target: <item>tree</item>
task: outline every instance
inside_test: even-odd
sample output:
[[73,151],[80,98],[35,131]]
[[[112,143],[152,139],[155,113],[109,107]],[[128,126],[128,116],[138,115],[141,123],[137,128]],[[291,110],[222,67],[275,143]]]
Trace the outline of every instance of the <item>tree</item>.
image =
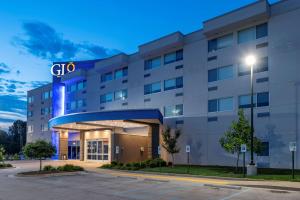
[[27,123],[24,121],[20,120],[16,120],[9,128],[8,133],[8,145],[7,150],[9,154],[12,154],[19,153],[22,151],[22,147],[26,144],[26,131]]
[[40,172],[42,169],[42,159],[44,159],[52,157],[56,152],[56,148],[49,142],[47,142],[43,140],[37,140],[37,141],[33,143],[29,143],[24,147],[23,151],[25,155],[26,156],[30,158],[39,159],[40,163]]
[[[247,119],[245,118],[244,113],[242,109],[241,108],[238,112],[238,121],[233,121],[228,131],[226,131],[219,141],[223,149],[228,152],[233,154],[237,154],[236,167],[236,173],[238,169],[240,150],[241,144],[246,144],[248,149],[250,149],[251,145],[251,128]],[[258,154],[261,150],[262,146],[261,142],[258,138],[254,137],[254,152]]]
[[165,150],[170,154],[171,154],[172,160],[172,168],[174,165],[174,154],[179,153],[180,149],[177,145],[178,139],[180,137],[181,133],[182,132],[178,129],[175,130],[175,134],[171,134],[171,130],[170,127],[166,127],[163,132],[162,135],[163,139],[163,143],[162,145]]
[[1,161],[4,165],[5,150],[4,147],[0,145],[0,163]]

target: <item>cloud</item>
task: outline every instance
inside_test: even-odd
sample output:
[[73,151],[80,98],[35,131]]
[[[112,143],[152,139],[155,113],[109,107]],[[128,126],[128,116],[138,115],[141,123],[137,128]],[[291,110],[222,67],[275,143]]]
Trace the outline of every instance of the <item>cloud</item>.
[[52,61],[63,61],[77,59],[75,60],[86,59],[91,59],[102,58],[110,56],[119,52],[119,51],[112,49],[105,48],[101,46],[89,43],[89,42],[76,43],[68,39],[64,39],[62,34],[59,33],[54,29],[47,24],[40,22],[35,21],[33,22],[27,22],[23,23],[23,29],[26,34],[21,37],[15,37],[13,41],[13,45],[24,48],[27,52],[37,57],[48,60]]
[[0,75],[3,74],[7,74],[11,72],[11,69],[4,63],[0,63]]

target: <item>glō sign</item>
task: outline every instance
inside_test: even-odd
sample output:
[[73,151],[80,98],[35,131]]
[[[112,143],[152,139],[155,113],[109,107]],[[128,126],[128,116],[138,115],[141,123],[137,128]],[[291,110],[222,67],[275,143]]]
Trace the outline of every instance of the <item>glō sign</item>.
[[67,73],[69,73],[75,71],[75,64],[72,62],[68,62],[70,63],[65,64],[67,63],[56,63],[51,66],[51,73],[53,76],[60,77],[66,74]]

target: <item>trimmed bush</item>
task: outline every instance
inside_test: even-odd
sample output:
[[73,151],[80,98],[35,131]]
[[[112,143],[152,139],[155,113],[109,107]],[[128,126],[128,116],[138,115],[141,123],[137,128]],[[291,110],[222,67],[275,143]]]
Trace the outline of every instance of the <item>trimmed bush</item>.
[[0,163],[0,168],[5,168],[12,167],[12,165],[8,163]]
[[71,164],[67,164],[63,166],[62,165],[61,171],[83,171],[84,169],[82,167],[73,165]]
[[115,161],[114,161],[110,164],[106,164],[101,166],[101,168],[109,169],[113,169],[130,170],[137,170],[145,168],[146,168],[164,167],[168,165],[167,164],[164,160],[160,158],[155,158],[157,159],[149,159],[142,162],[134,162],[123,164],[124,163],[119,163]]
[[55,171],[58,170],[54,167],[50,165],[46,165],[45,167],[44,165],[43,171]]

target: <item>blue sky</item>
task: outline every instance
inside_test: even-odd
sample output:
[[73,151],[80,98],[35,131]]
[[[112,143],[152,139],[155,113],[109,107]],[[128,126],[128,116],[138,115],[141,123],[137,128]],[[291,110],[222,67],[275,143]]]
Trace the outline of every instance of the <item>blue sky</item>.
[[[62,60],[77,60],[102,58],[110,56],[119,52],[132,53],[137,50],[137,46],[170,33],[180,31],[185,34],[201,28],[203,21],[256,1],[254,0],[145,0],[90,0],[86,1],[80,0],[29,0],[23,1],[11,0],[1,2],[0,13],[0,129],[6,129],[16,119],[26,119],[26,91],[51,81],[50,68],[52,62]],[[277,2],[275,0],[269,2]]]

